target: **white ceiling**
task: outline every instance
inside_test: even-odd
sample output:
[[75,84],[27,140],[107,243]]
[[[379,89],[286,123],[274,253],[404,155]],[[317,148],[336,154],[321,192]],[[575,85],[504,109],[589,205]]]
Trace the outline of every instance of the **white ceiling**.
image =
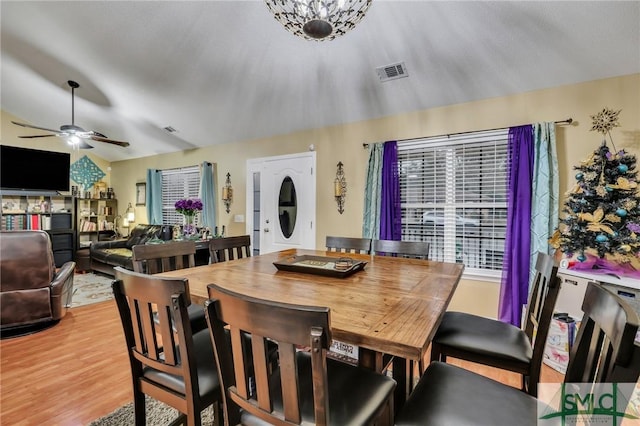
[[[328,42],[307,41],[290,34],[271,15],[263,1],[1,1],[1,108],[28,123],[52,129],[71,122],[71,92],[65,81],[75,80],[82,86],[76,90],[75,124],[132,144],[128,149],[93,141],[95,155],[114,161],[269,136],[528,91],[640,72],[640,1],[549,1],[535,2],[513,1],[408,1],[374,0],[365,18],[348,34]],[[404,60],[410,77],[381,83],[374,68]],[[42,145],[64,143],[56,138],[42,138]],[[171,126],[179,131],[171,136],[161,128]],[[23,135],[43,133],[23,128]]]

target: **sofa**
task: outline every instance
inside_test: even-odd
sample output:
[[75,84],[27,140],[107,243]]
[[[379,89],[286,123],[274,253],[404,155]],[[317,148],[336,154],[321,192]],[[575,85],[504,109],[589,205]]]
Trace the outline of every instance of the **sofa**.
[[113,267],[120,266],[133,271],[131,248],[135,245],[140,244],[144,244],[151,239],[158,239],[162,237],[163,226],[159,225],[139,224],[131,231],[127,239],[93,242],[90,247],[90,258],[91,270],[114,276]]
[[70,304],[73,291],[73,281],[76,262],[70,261],[65,263],[57,270],[55,266],[50,236],[47,232],[39,230],[23,230],[19,231],[0,231],[0,327],[3,337],[18,335],[55,325],[65,315]]

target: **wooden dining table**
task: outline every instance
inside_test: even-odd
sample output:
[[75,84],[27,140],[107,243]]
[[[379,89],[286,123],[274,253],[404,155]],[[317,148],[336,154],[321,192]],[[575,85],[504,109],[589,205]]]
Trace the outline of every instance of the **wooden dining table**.
[[[423,358],[461,277],[465,265],[437,261],[312,250],[291,249],[237,260],[212,264],[157,274],[161,276],[187,278],[192,301],[202,302],[208,298],[207,285],[213,283],[227,289],[258,298],[295,304],[330,307],[331,334],[334,340],[358,347],[358,365],[381,372],[392,362],[393,376],[398,384],[395,395],[396,410],[403,405],[411,389],[413,374],[409,366]],[[363,269],[347,276],[328,276],[311,273],[280,270],[273,263],[291,263],[294,259],[309,258],[309,256],[332,257],[349,257],[355,262],[366,262]]]

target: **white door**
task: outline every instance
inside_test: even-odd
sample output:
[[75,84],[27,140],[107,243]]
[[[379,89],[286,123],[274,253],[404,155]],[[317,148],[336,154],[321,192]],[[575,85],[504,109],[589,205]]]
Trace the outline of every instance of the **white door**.
[[300,248],[315,249],[315,218],[316,192],[315,171],[316,157],[315,152],[247,160],[247,232],[251,234],[254,253],[266,253],[291,248]]

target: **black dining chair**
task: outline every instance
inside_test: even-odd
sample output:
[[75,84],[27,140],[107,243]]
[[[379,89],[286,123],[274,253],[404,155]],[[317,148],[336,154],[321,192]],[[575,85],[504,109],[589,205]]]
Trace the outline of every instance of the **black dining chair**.
[[[214,403],[214,420],[220,425],[220,413],[221,389],[208,328],[197,332],[192,331],[187,309],[190,303],[188,283],[186,279],[165,278],[143,274],[116,267],[113,290],[123,328],[132,373],[135,420],[135,425],[146,425],[145,394],[175,408],[186,417],[186,425],[201,425],[201,411]],[[151,319],[157,311],[157,321]]]
[[[537,413],[539,401],[531,395],[515,388],[453,365],[436,361],[431,363],[395,419],[396,426],[432,425],[445,426],[477,426],[481,425],[502,426],[535,426],[540,424]],[[636,312],[618,296],[596,283],[589,283],[582,306],[584,314],[575,342],[571,350],[564,383],[636,383],[640,374],[640,346],[634,342],[640,321]]]
[[239,259],[251,256],[251,244],[250,235],[239,236],[220,238],[212,238],[209,243],[210,261],[212,263],[224,262],[225,261]]
[[425,241],[407,241],[385,240],[378,240],[374,239],[372,249],[375,255],[382,255],[396,257],[423,259],[428,259],[429,255],[430,243]]
[[367,238],[341,237],[333,236],[327,236],[325,245],[328,251],[331,251],[347,253],[357,253],[370,254],[372,247],[371,248],[372,240]]
[[153,274],[186,268],[195,266],[195,260],[196,246],[194,241],[173,241],[160,244],[148,244],[134,245],[132,248],[132,260],[134,272]]
[[553,257],[543,253],[538,253],[536,264],[536,271],[525,314],[525,324],[522,328],[497,320],[466,313],[449,311],[445,312],[441,323],[436,332],[431,345],[431,361],[446,361],[447,357],[457,358],[522,374],[522,389],[528,391],[531,395],[536,396],[545,345],[560,287],[560,279],[556,276],[557,270]]
[[[330,308],[288,304],[264,300],[241,294],[210,284],[208,288],[209,299],[205,306],[223,389],[223,406],[228,424],[261,425],[358,425],[391,424],[393,417],[393,395],[396,384],[393,379],[370,370],[327,358],[327,352],[331,343]],[[274,369],[268,355],[269,342],[277,345],[279,362]],[[251,339],[244,338],[245,333],[251,333]]]
[[[194,241],[171,241],[161,244],[148,244],[134,245],[132,248],[132,260],[134,271],[140,273],[153,274],[193,267],[195,266],[195,261],[196,245]],[[204,305],[197,303],[193,303],[188,306],[188,312],[191,323],[192,330],[196,332],[207,328],[204,312]]]

